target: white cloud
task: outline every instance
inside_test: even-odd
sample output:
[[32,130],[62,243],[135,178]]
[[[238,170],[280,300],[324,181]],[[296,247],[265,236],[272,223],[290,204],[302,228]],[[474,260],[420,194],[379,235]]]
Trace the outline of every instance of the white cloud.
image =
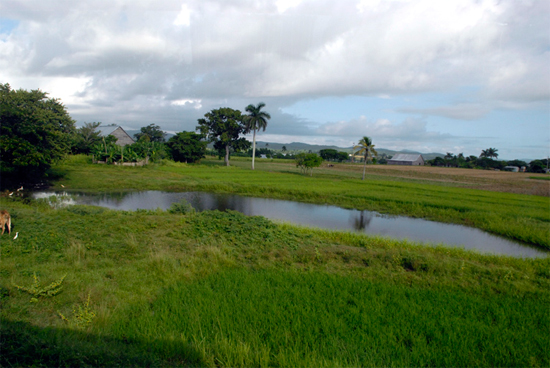
[[200,99],[196,100],[192,99],[180,99],[178,100],[172,101],[171,104],[177,106],[184,106],[184,107],[188,105],[193,107],[193,108],[198,110],[202,108],[201,100]]
[[181,9],[179,13],[173,23],[174,25],[179,26],[189,26],[190,22],[191,12],[186,3],[182,4]]
[[277,9],[278,13],[283,13],[289,9],[298,6],[301,2],[301,0],[276,0],[275,2]]
[[[128,121],[140,126],[154,118],[177,129],[183,119],[191,127],[192,120],[223,103],[240,109],[252,101],[269,99],[276,109],[305,99],[316,100],[322,97],[378,96],[388,103],[402,97],[435,94],[447,97],[405,107],[392,105],[388,110],[415,115],[450,117],[459,120],[483,121],[497,108],[508,107],[530,111],[547,111],[550,98],[550,37],[548,33],[549,1],[478,0],[314,0],[293,1],[283,0],[248,1],[238,0],[137,0],[25,1],[5,0],[0,3],[1,16],[17,26],[0,37],[0,82],[29,89],[40,88],[78,108],[78,114],[89,120],[94,114]],[[380,114],[364,111],[371,121],[346,121],[323,126],[315,131],[316,122],[307,121],[307,117],[283,116],[272,124],[273,134],[287,133],[291,136],[328,137],[323,131],[339,133],[343,140],[347,129],[363,131],[362,124],[390,137],[386,130],[407,131],[407,123],[383,123]],[[453,93],[463,87],[476,87],[477,94],[467,99],[453,99]],[[430,139],[441,139],[444,133],[429,132],[417,121],[415,127]]]

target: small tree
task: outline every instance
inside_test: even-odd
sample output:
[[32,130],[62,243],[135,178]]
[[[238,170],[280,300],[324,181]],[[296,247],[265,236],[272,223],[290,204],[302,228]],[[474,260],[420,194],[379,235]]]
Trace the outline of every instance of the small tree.
[[96,129],[102,124],[99,122],[94,122],[92,123],[84,123],[83,127],[77,129],[74,141],[73,152],[75,153],[79,153],[90,154],[91,150],[94,145],[99,143],[103,140],[99,133]]
[[167,143],[167,146],[171,156],[174,161],[183,162],[188,162],[192,163],[200,161],[200,159],[205,157],[207,142],[203,140],[204,136],[193,132],[188,132],[184,131],[177,134],[169,139]]
[[318,167],[322,164],[323,159],[315,153],[301,153],[295,156],[296,167],[297,165],[300,169],[305,175],[309,171],[311,177],[312,175],[313,168]]

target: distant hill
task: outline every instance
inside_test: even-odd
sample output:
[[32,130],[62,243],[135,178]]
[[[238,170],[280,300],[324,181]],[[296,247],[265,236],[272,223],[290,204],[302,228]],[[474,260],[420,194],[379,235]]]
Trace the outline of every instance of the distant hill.
[[[276,151],[280,151],[284,145],[287,151],[309,152],[309,151],[317,153],[321,150],[326,149],[333,149],[340,151],[351,153],[353,151],[353,147],[340,147],[332,145],[314,145],[300,142],[284,143],[280,143],[257,141],[255,146],[258,148],[266,148],[266,144],[269,149]],[[381,148],[377,148],[377,153],[392,156],[398,153],[415,153],[422,154],[425,160],[430,160],[436,157],[444,157],[446,154],[436,153],[422,153],[417,151],[405,150],[398,151]],[[140,130],[125,130],[133,139],[135,134],[140,133]],[[165,139],[167,140],[175,134],[166,133]],[[208,146],[212,148],[212,143]]]
[[[261,141],[257,141],[256,144],[257,148],[265,148],[267,143],[267,148],[274,150],[281,150],[284,145],[287,151],[307,151],[318,152],[324,149],[333,149],[340,151],[351,153],[353,151],[353,147],[340,147],[332,145],[313,145],[305,143],[298,142],[286,143],[287,144],[279,143],[265,142]],[[425,160],[430,160],[436,157],[443,157],[446,155],[444,154],[432,152],[430,153],[424,153],[416,151],[406,150],[397,151],[381,148],[376,148],[377,152],[380,154],[384,154],[392,156],[398,153],[415,153],[422,154]]]
[[256,141],[256,148],[266,148],[266,144],[268,145],[267,148],[274,150],[281,150],[284,145],[287,151],[307,151],[318,152],[323,149],[334,149],[340,151],[351,152],[352,147],[346,148],[339,147],[331,145],[314,145],[303,143],[298,142],[286,143],[274,143],[270,142]]

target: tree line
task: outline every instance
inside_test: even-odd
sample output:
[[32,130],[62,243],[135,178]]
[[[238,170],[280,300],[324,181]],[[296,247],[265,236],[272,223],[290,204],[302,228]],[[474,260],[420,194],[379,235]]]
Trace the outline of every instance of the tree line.
[[[199,121],[195,132],[179,132],[165,142],[165,134],[158,125],[152,124],[142,128],[134,137],[136,142],[122,147],[117,145],[115,137],[101,134],[99,122],[85,123],[81,128],[76,128],[75,123],[60,100],[48,97],[48,93],[38,90],[13,90],[8,83],[0,85],[0,184],[3,188],[12,187],[20,183],[35,183],[48,178],[48,171],[52,165],[69,153],[93,155],[96,160],[110,163],[124,161],[136,161],[147,157],[152,161],[167,158],[183,162],[196,162],[205,156],[208,143],[212,143],[216,151],[223,156],[228,166],[230,153],[245,151],[250,148],[250,143],[242,136],[253,132],[253,147],[255,147],[256,131],[261,129],[265,131],[270,115],[261,109],[266,106],[262,101],[257,105],[250,105],[245,108],[246,113],[229,108],[221,108],[210,111]],[[252,153],[252,169],[254,169],[255,148]]]
[[[318,153],[287,154],[284,145],[281,153],[264,148],[256,148],[256,131],[265,130],[271,115],[264,111],[265,103],[251,104],[245,108],[245,112],[226,107],[212,110],[199,119],[194,132],[178,132],[166,142],[165,134],[158,125],[152,124],[141,128],[139,133],[134,135],[135,143],[121,147],[117,145],[115,137],[103,135],[98,129],[102,124],[98,122],[86,123],[80,128],[75,128],[75,123],[60,100],[48,97],[48,93],[38,90],[12,90],[9,84],[0,84],[0,184],[2,188],[13,187],[18,184],[38,182],[48,177],[48,169],[68,153],[93,155],[96,160],[110,163],[124,161],[138,161],[146,157],[153,161],[169,158],[181,162],[195,163],[206,156],[208,143],[213,145],[214,151],[228,166],[231,154],[252,156],[252,171],[254,167],[256,155],[264,154],[270,157],[293,159],[298,167],[306,174],[322,164],[323,160],[337,162],[348,161],[349,153],[326,148]],[[496,148],[483,150],[480,157],[449,154],[444,157],[438,157],[427,162],[431,165],[476,168],[502,168],[507,165],[516,166],[526,166],[531,172],[544,172],[549,160],[536,160],[528,164],[517,160],[505,162],[493,160],[499,157]],[[353,149],[352,161],[357,154],[363,158],[363,181],[367,163],[376,163],[377,155],[372,139],[365,135]],[[252,144],[243,136],[252,133]]]
[[432,166],[480,169],[504,170],[508,166],[512,166],[520,168],[524,167],[526,171],[536,173],[544,173],[548,163],[548,159],[534,160],[528,163],[525,161],[515,159],[507,161],[501,160],[497,160],[498,156],[498,149],[494,148],[487,148],[489,149],[482,150],[479,156],[472,155],[466,156],[462,153],[456,155],[448,151],[444,157],[437,157],[425,163]]

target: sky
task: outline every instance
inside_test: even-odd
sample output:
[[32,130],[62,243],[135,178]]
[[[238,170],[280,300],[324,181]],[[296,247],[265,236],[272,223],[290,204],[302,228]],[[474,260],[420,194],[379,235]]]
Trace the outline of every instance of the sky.
[[541,159],[550,154],[550,1],[512,0],[160,0],[22,0],[1,0],[0,5],[0,83],[9,83],[13,89],[39,89],[62,101],[79,127],[88,121],[115,124],[134,130],[154,123],[167,132],[195,131],[197,120],[213,109],[228,107],[244,112],[247,105],[265,102],[264,110],[271,115],[266,131],[257,133],[257,140],[282,143],[298,142],[349,147],[368,135],[377,148],[472,155],[478,156],[482,149],[497,148],[501,159]]

